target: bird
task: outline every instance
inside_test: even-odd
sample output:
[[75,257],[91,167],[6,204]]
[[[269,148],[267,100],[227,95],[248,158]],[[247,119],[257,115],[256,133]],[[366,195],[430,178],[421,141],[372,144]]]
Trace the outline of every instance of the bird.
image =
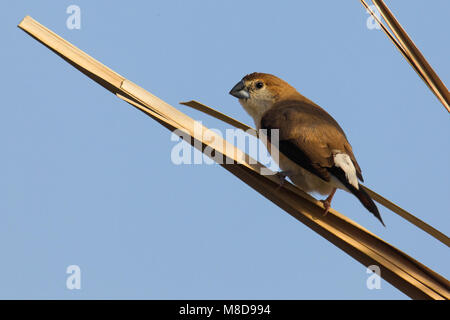
[[301,94],[292,86],[278,77],[267,73],[254,72],[245,76],[233,87],[229,93],[238,99],[243,108],[253,119],[258,130],[263,129],[267,130],[267,139],[270,143],[271,130],[278,129],[278,148],[280,152],[277,163],[281,170],[278,174],[282,182],[287,177],[297,186],[304,191],[310,193],[314,192],[328,196],[322,202],[325,210],[324,215],[328,213],[334,195],[337,189],[342,189],[354,195],[366,209],[370,212],[385,226],[378,209],[373,200],[361,185],[359,181],[364,182],[361,169],[355,157],[351,146],[343,130],[335,119],[329,113],[312,101]]

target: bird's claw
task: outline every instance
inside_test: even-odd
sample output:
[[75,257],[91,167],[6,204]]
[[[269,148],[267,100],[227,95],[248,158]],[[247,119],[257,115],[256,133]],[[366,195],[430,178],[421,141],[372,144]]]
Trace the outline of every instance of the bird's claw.
[[277,189],[280,189],[286,182],[286,177],[289,177],[291,173],[288,171],[280,171],[276,173],[277,178],[278,176],[279,181],[279,185]]
[[323,205],[325,209],[325,210],[323,214],[323,216],[326,216],[329,211],[331,207],[331,201],[330,201],[327,199],[323,200],[320,200],[320,203],[321,201]]
[[336,188],[334,188],[327,198],[323,200],[320,200],[322,203],[325,209],[323,216],[326,216],[329,211],[331,207],[331,202],[334,195],[336,191]]

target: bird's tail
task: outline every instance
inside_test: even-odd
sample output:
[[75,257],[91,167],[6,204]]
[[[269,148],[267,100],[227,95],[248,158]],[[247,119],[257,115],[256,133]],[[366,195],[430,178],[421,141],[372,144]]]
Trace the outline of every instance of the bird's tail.
[[328,169],[335,177],[341,181],[346,188],[354,195],[356,196],[366,209],[372,213],[382,224],[384,226],[385,226],[377,207],[372,199],[362,186],[358,182],[358,188],[355,188],[355,186],[349,183],[343,170],[337,167],[333,166],[333,167]]
[[366,209],[372,213],[382,224],[384,226],[385,226],[377,207],[373,200],[360,184],[359,185],[359,189],[357,189],[353,187],[350,191],[356,196]]

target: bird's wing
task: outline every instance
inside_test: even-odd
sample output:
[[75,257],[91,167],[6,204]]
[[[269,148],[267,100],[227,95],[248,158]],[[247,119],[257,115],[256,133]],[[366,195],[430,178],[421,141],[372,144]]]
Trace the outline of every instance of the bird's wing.
[[361,170],[353,154],[352,149],[343,131],[334,119],[324,110],[311,102],[294,100],[282,102],[268,110],[261,118],[261,129],[268,129],[267,136],[270,141],[271,129],[279,129],[279,150],[293,162],[328,182],[331,180],[331,175],[337,178],[351,193],[355,195],[366,208],[384,225],[383,221],[376,205],[364,189],[360,187],[357,177],[362,181]]
[[[279,150],[292,161],[328,182],[330,181],[330,171],[332,174],[336,167],[334,161],[334,155],[337,153],[343,153],[349,156],[355,168],[357,177],[363,182],[361,170],[354,156],[352,149],[343,131],[336,121],[324,110],[318,106],[308,101],[304,101],[293,100],[279,103],[270,109],[262,116],[261,123],[261,128],[269,130],[274,129],[279,129]],[[271,135],[268,131],[268,139]]]

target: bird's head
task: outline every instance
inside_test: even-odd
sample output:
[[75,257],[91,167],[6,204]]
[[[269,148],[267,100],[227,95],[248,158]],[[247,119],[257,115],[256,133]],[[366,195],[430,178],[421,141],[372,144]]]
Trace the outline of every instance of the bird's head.
[[293,87],[283,80],[273,75],[264,73],[256,73],[256,72],[247,75],[233,87],[229,93],[233,96],[239,99],[240,104],[244,107],[244,109],[254,118],[256,125],[264,112],[271,108],[275,104],[280,101],[294,97],[299,94]]

